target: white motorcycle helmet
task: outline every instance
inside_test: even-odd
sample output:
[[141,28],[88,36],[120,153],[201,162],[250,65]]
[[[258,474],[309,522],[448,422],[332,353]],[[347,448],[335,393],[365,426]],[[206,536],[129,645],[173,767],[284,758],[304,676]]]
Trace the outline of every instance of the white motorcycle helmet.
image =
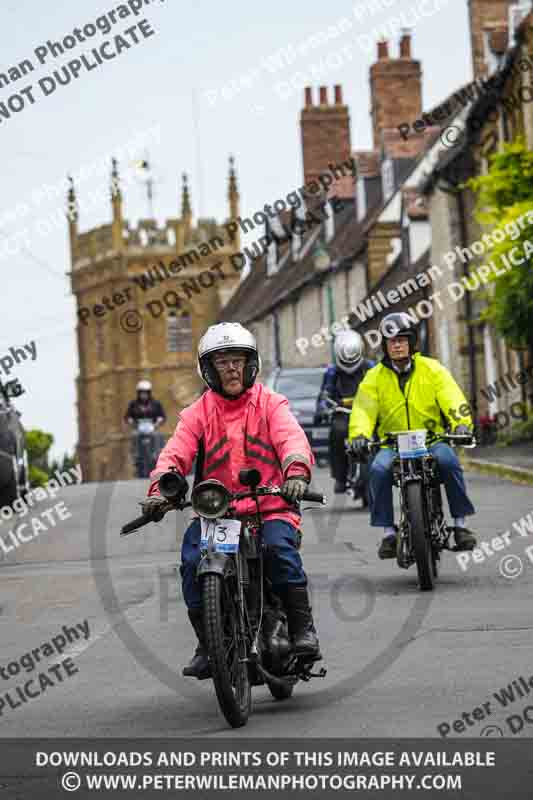
[[355,331],[345,331],[338,334],[335,339],[334,348],[335,356],[338,367],[348,374],[355,373],[362,363],[364,358],[364,344],[361,335]]
[[141,392],[142,391],[147,392],[151,392],[152,388],[152,385],[150,381],[146,380],[143,380],[139,381],[136,387],[137,392]]
[[219,375],[211,362],[211,358],[214,353],[226,350],[233,350],[237,349],[246,352],[247,358],[243,374],[243,382],[245,390],[252,387],[261,368],[261,362],[255,338],[252,333],[239,323],[231,322],[226,322],[210,326],[200,340],[198,347],[198,359],[197,372],[210,389],[218,393],[222,393],[222,386]]

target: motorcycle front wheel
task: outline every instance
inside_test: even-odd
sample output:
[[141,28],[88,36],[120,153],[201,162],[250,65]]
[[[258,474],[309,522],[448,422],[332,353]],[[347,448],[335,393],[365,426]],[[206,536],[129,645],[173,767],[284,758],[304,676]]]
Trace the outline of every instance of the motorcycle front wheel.
[[432,553],[431,545],[426,527],[424,508],[423,488],[420,482],[409,482],[406,488],[407,493],[408,515],[411,537],[411,541],[414,552],[417,567],[420,589],[425,591],[434,589],[434,577]]
[[239,618],[238,609],[228,583],[220,574],[207,574],[203,580],[203,599],[204,621],[207,647],[217,699],[223,715],[232,727],[240,727],[246,724],[251,708],[251,685],[246,662],[239,633]]

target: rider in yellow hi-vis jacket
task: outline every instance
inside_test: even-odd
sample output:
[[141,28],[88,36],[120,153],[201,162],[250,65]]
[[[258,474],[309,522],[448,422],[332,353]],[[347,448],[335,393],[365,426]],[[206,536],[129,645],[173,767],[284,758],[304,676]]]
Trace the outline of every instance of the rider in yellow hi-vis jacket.
[[[416,352],[417,334],[409,316],[403,313],[394,313],[384,317],[380,327],[384,343],[385,355],[381,362],[367,373],[360,385],[352,407],[349,425],[349,439],[355,456],[360,457],[367,449],[369,441],[375,430],[381,439],[387,431],[410,430],[425,428],[439,434],[450,426],[455,434],[471,433],[472,421],[469,406],[463,393],[448,370],[436,360]],[[454,518],[454,536],[458,549],[472,550],[476,543],[473,533],[464,527],[464,518],[476,512],[467,495],[462,467],[453,449],[442,441],[429,448],[436,460],[445,487],[451,514]],[[385,535],[378,552],[380,558],[394,558],[396,554],[396,541],[392,497],[392,464],[395,454],[391,448],[381,448],[372,464],[369,476],[372,526],[385,528]]]

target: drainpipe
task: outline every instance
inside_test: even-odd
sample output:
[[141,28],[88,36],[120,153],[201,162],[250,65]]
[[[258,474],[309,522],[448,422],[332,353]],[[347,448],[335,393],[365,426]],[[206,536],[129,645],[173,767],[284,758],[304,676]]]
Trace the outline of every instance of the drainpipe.
[[[477,422],[478,415],[477,382],[475,351],[475,332],[472,322],[472,298],[468,289],[465,293],[466,322],[468,335],[469,365],[471,377],[470,398],[470,404],[474,421]],[[468,246],[465,216],[465,206],[462,192],[458,191],[456,195],[459,220],[459,224],[461,244],[461,248],[467,248]],[[463,265],[463,274],[468,277],[467,261]]]
[[[329,328],[331,332],[331,325],[335,322],[335,313],[334,296],[333,291],[330,280],[328,280],[327,283],[328,308],[329,316]],[[330,343],[330,349],[331,361],[335,362],[334,342],[333,338],[331,338]]]
[[281,368],[282,365],[281,360],[281,353],[280,332],[279,319],[277,311],[274,311],[273,314],[274,338],[274,366],[277,368]]
[[[505,144],[510,141],[510,137],[508,117],[507,111],[503,108],[502,113],[503,136]],[[521,392],[521,401],[527,408],[527,393],[526,384],[522,383],[520,386]],[[518,354],[519,365],[520,371],[524,371],[525,367],[525,360],[523,351],[519,351]],[[531,361],[533,365],[533,358]]]

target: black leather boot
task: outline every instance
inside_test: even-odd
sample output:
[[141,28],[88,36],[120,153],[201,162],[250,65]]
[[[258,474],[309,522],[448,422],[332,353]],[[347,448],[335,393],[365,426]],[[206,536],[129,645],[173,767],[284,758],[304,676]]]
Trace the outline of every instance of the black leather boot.
[[202,609],[188,609],[188,615],[199,642],[192,659],[188,665],[184,667],[182,672],[183,676],[191,677],[195,677],[200,680],[211,678],[211,669],[209,664],[204,632],[203,615]]
[[283,600],[288,620],[289,634],[292,640],[295,653],[299,656],[307,656],[315,660],[322,659],[317,635],[314,624],[306,586],[294,586],[288,585],[283,591]]

